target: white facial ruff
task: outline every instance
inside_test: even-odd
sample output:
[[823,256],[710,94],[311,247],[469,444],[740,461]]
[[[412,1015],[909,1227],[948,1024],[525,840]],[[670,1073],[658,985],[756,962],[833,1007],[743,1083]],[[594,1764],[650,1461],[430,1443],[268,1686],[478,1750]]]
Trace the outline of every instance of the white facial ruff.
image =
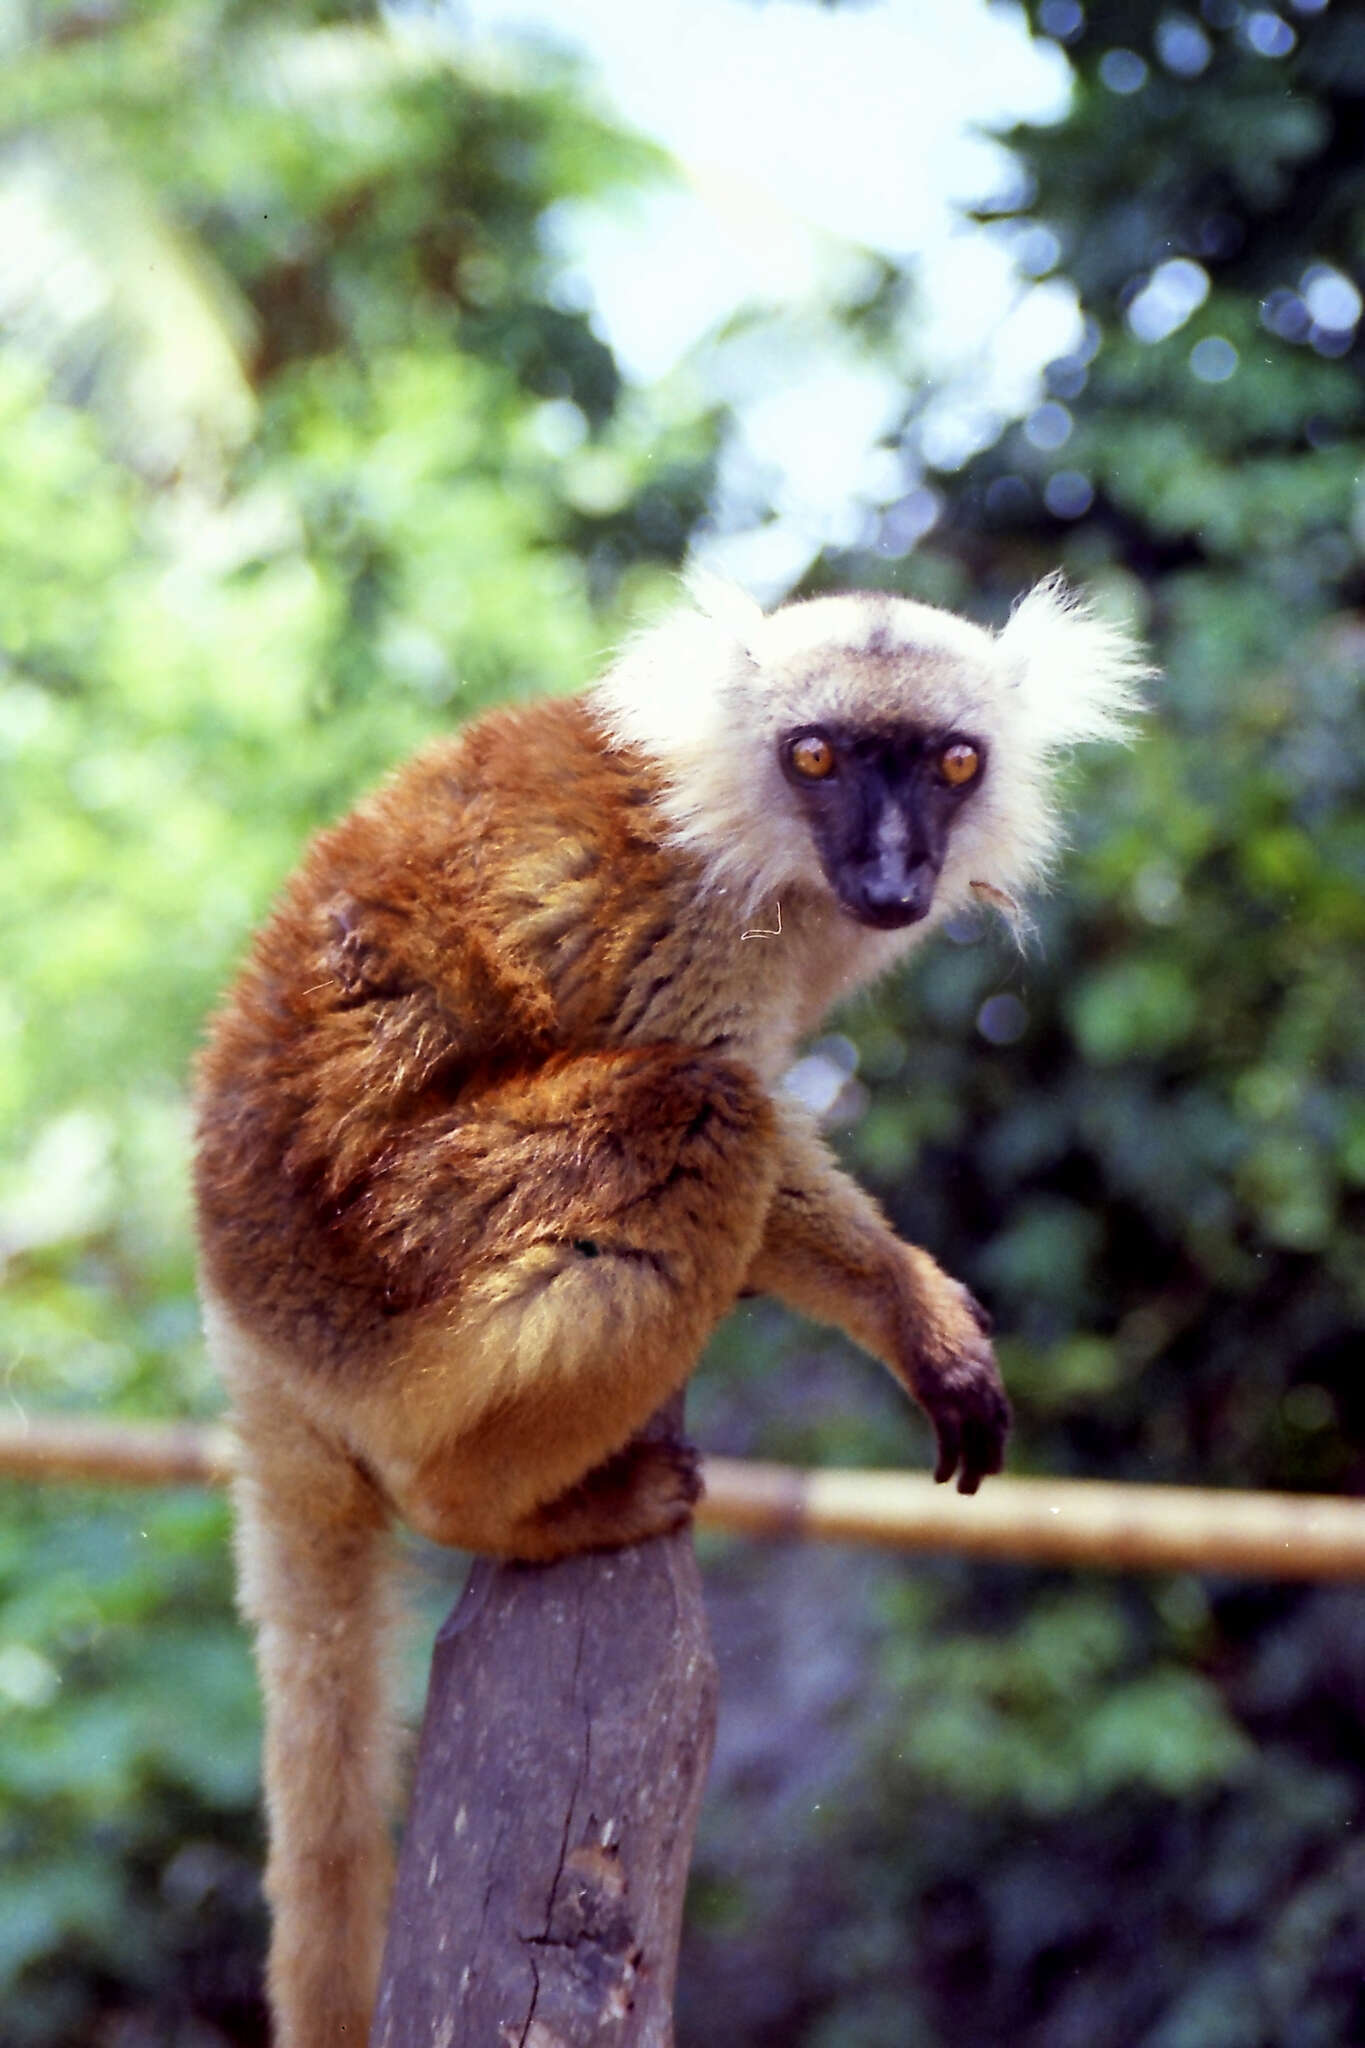
[[943,735],[959,733],[985,744],[985,780],[958,814],[935,900],[935,919],[970,900],[972,883],[1003,907],[1045,877],[1059,840],[1052,785],[1058,760],[1077,742],[1124,738],[1138,704],[1138,684],[1151,673],[1134,638],[1122,626],[1098,618],[1054,576],[1034,586],[996,635],[941,609],[893,596],[855,593],[790,604],[767,616],[742,593],[709,579],[693,582],[692,600],[634,639],[589,698],[613,742],[641,748],[662,770],[675,840],[700,859],[709,885],[732,893],[740,917],[798,883],[826,886],[804,817],[778,766],[779,741],[794,727],[829,725],[876,730],[909,723]]

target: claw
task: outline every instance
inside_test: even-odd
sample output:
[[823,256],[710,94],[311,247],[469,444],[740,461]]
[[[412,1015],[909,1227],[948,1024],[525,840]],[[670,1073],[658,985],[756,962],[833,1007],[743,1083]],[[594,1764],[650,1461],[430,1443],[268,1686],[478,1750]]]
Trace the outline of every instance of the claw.
[[920,1367],[917,1390],[934,1426],[938,1446],[933,1478],[940,1484],[956,1477],[958,1492],[969,1496],[979,1489],[982,1479],[1001,1470],[1011,1414],[989,1344],[977,1339],[964,1347],[955,1360],[946,1361],[932,1374]]
[[934,1475],[936,1483],[943,1483],[951,1479],[958,1466],[960,1453],[960,1430],[955,1419],[944,1416],[935,1418],[938,1452]]

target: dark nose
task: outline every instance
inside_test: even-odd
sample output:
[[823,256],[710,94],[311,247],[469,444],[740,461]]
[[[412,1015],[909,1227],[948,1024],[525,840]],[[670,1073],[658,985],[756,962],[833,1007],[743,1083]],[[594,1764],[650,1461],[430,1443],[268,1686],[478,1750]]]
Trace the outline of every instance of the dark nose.
[[862,871],[858,879],[853,908],[862,921],[880,928],[891,929],[907,925],[922,919],[930,909],[936,881],[936,870],[928,860],[921,860],[908,867],[898,861],[885,859]]

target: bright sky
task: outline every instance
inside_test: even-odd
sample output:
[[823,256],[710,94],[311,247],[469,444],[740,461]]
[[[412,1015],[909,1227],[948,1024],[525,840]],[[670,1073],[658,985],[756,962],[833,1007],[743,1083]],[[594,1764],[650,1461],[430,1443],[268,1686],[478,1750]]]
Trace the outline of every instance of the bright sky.
[[1055,46],[1031,42],[1018,9],[981,0],[875,0],[828,9],[797,0],[455,0],[454,17],[472,36],[535,33],[580,53],[607,108],[672,151],[686,182],[676,191],[643,195],[629,208],[573,210],[563,219],[561,247],[588,284],[602,330],[630,375],[652,382],[737,309],[760,306],[783,318],[781,344],[708,352],[708,372],[739,413],[741,431],[728,468],[738,497],[746,474],[778,475],[779,527],[748,548],[729,546],[722,565],[766,595],[796,574],[823,538],[853,538],[865,503],[906,489],[873,445],[897,411],[901,381],[860,361],[820,311],[847,289],[863,248],[915,259],[921,290],[906,365],[932,369],[947,385],[928,430],[937,460],[959,458],[992,434],[993,419],[1029,408],[1041,364],[1075,342],[1078,316],[1065,286],[1028,284],[1000,240],[962,222],[961,209],[1008,187],[1009,158],[980,128],[1059,118],[1066,107],[1068,68]]

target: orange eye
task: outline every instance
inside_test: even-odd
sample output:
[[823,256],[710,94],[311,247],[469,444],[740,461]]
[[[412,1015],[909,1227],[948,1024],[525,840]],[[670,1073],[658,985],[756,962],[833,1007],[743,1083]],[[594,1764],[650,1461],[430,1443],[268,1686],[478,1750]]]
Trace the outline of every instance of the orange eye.
[[944,749],[938,760],[939,772],[948,784],[955,787],[961,787],[975,778],[980,769],[980,759],[976,749],[966,742],[955,742]]
[[817,780],[826,778],[834,771],[835,755],[831,744],[821,736],[810,734],[795,740],[789,750],[789,762],[795,772],[806,779]]

